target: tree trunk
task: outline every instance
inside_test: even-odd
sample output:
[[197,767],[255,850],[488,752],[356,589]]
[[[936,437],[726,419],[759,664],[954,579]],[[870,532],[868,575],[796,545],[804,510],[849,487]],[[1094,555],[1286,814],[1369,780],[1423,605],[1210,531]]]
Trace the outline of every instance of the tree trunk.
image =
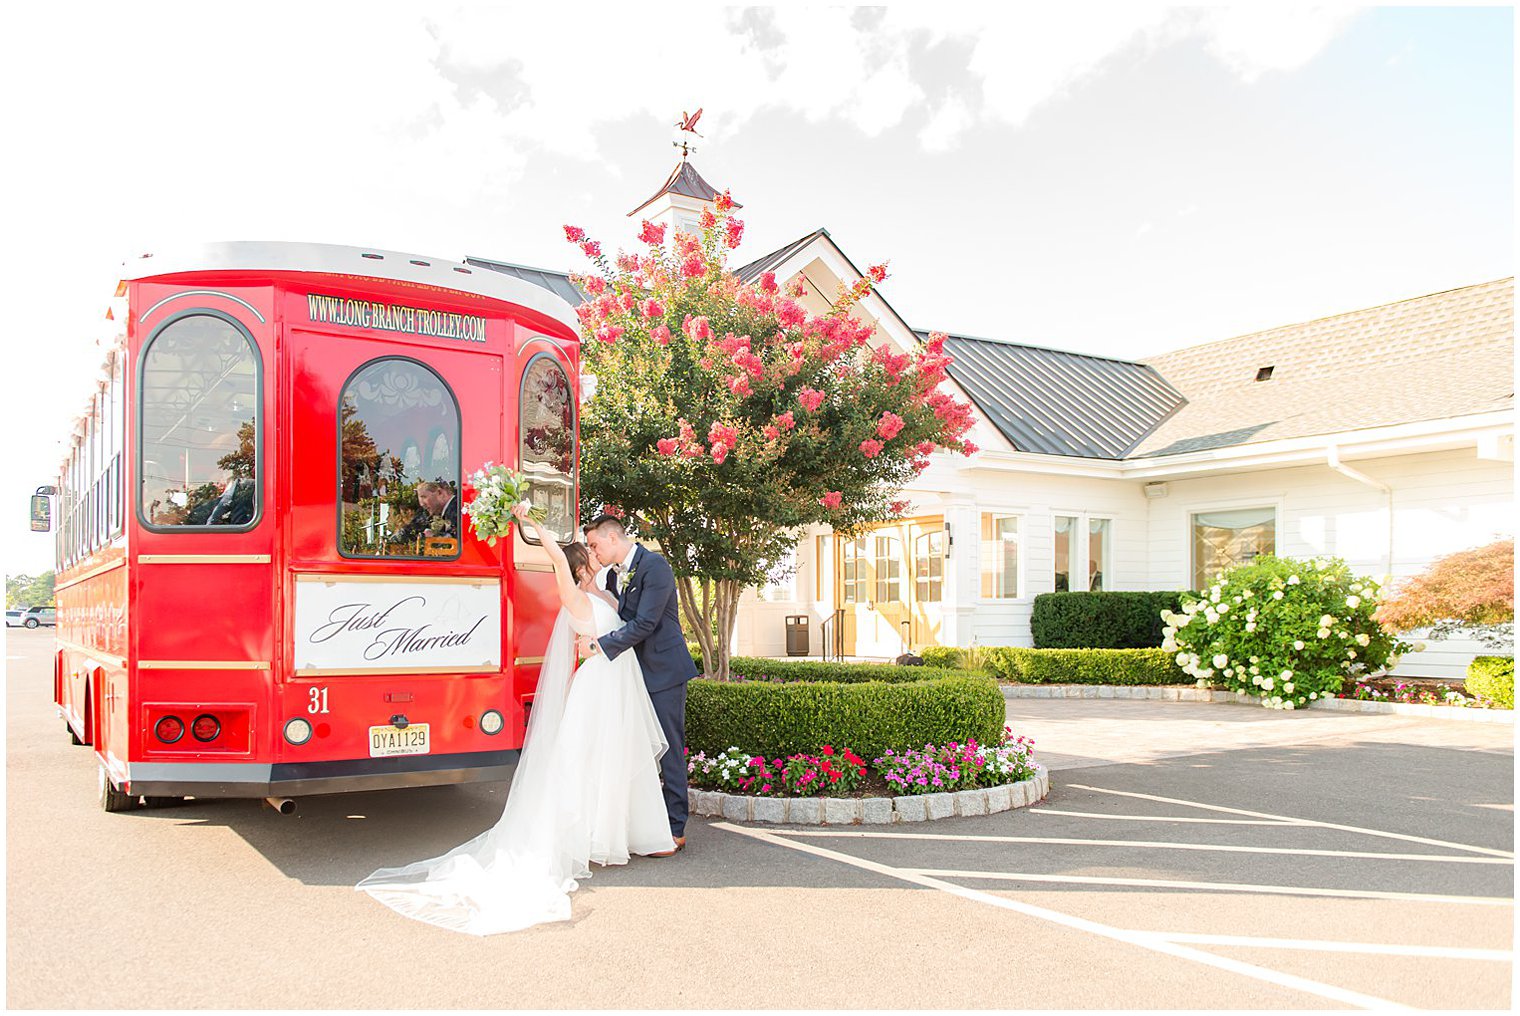
[[677,584],[679,600],[684,616],[695,633],[702,652],[705,676],[726,680],[730,675],[729,663],[732,652],[732,635],[743,587],[735,580],[714,581],[680,576]]

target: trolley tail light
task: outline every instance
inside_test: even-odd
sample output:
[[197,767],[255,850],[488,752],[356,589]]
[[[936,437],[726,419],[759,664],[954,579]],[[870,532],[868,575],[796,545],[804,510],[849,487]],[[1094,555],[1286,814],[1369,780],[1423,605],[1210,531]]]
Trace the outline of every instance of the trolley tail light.
[[163,743],[170,744],[177,742],[182,738],[185,731],[185,726],[182,720],[173,715],[164,715],[154,725],[155,736]]
[[487,735],[494,735],[500,733],[504,726],[504,717],[499,711],[492,709],[482,714],[480,721],[480,730]]
[[284,737],[290,744],[298,746],[304,744],[311,739],[313,731],[310,723],[302,718],[294,718],[286,722],[284,729]]
[[221,722],[212,714],[201,714],[194,719],[191,729],[192,735],[196,740],[204,743],[215,740],[221,732]]

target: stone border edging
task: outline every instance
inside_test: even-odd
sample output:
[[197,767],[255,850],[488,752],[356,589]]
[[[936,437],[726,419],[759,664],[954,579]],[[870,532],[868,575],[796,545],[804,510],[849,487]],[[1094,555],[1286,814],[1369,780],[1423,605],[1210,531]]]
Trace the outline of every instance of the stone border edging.
[[[1259,705],[1259,697],[1242,693],[1185,686],[1123,685],[1024,685],[1000,683],[1005,699],[1057,698],[1106,699],[1134,699]],[[1465,722],[1515,724],[1514,710],[1451,707],[1330,698],[1317,700],[1307,705],[1309,709],[1418,716]]]
[[1049,793],[1049,775],[1046,767],[1038,765],[1035,778],[990,788],[933,794],[862,798],[762,797],[692,789],[687,793],[692,814],[740,821],[817,825],[884,824],[925,821],[964,816],[980,816],[1024,807],[1044,799]]

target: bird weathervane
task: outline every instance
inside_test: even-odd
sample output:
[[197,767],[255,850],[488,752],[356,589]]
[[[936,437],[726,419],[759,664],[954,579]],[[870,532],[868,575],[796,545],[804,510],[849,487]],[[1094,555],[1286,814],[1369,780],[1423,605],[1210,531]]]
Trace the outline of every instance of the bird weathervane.
[[[683,134],[688,133],[697,137],[703,137],[696,129],[696,125],[703,113],[703,109],[699,107],[695,113],[689,114],[683,110],[674,125]],[[694,146],[690,144],[690,139],[683,136],[681,140],[672,142],[673,146],[681,149],[683,162],[690,153],[696,150]]]

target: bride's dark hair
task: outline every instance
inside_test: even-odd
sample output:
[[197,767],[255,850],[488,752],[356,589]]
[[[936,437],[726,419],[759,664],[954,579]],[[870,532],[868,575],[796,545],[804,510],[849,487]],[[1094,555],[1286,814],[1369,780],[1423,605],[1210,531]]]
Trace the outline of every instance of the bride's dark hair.
[[589,551],[585,545],[577,542],[573,542],[564,547],[564,552],[573,577],[579,582],[583,579],[583,570],[589,570],[594,574],[596,570],[591,563]]

